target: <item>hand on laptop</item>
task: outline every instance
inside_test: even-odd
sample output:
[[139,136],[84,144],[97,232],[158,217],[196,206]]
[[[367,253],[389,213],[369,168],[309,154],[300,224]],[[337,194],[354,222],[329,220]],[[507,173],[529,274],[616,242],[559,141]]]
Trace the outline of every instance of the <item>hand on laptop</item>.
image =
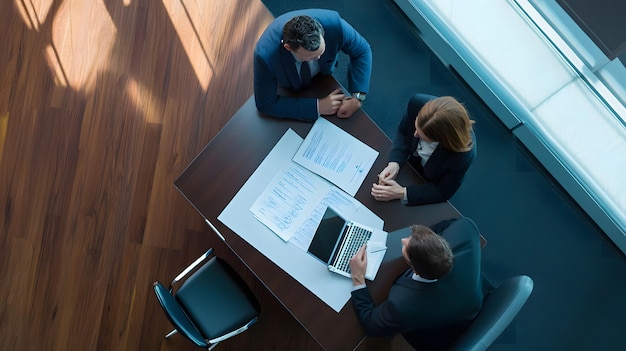
[[363,245],[351,259],[349,264],[350,266],[351,278],[354,286],[365,284],[365,274],[367,266],[367,260],[366,245]]

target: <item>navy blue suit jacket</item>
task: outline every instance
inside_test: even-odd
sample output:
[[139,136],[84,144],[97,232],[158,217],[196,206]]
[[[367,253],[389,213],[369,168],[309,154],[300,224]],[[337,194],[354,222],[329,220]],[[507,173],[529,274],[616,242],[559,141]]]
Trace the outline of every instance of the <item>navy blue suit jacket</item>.
[[286,22],[298,15],[307,15],[318,20],[324,29],[324,37],[326,44],[326,48],[319,60],[320,70],[319,74],[328,75],[332,73],[337,63],[339,50],[345,53],[350,57],[350,65],[348,75],[349,93],[360,92],[368,93],[372,63],[372,54],[370,46],[363,37],[334,11],[321,9],[305,9],[286,13],[276,18],[266,29],[258,41],[254,53],[254,90],[256,106],[260,112],[276,117],[300,119],[312,121],[318,118],[317,99],[313,98],[296,98],[279,96],[278,87],[296,91],[302,89],[293,54],[284,48],[281,42],[283,28]]
[[379,337],[390,336],[401,333],[410,344],[419,350],[444,349],[452,343],[469,324],[481,309],[487,290],[480,273],[481,256],[479,232],[474,222],[468,218],[464,217],[441,222],[432,227],[433,231],[441,234],[448,242],[454,254],[454,264],[450,273],[432,284],[415,281],[409,276],[401,275],[391,287],[387,300],[376,307],[367,288],[360,289],[352,292],[352,302],[359,319],[367,335]]
[[411,156],[417,149],[419,138],[414,137],[415,129],[415,118],[426,102],[437,97],[424,94],[416,94],[409,102],[406,113],[398,126],[394,142],[394,146],[389,156],[389,162],[397,162],[401,167],[408,161],[427,182],[422,184],[406,185],[408,205],[415,205],[445,201],[451,198],[461,185],[465,175],[476,156],[476,142],[474,134],[472,133],[473,144],[472,149],[466,152],[454,152],[438,145],[424,166],[421,165],[420,158]]

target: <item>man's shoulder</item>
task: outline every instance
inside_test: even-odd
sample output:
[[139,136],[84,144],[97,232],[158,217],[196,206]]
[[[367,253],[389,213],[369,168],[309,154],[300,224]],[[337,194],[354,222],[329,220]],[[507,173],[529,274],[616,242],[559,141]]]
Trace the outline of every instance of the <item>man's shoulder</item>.
[[338,12],[334,10],[319,8],[307,8],[309,9],[304,9],[291,11],[284,14],[288,14],[292,17],[299,15],[305,15],[314,16],[318,15],[327,16],[339,16]]
[[460,242],[479,240],[479,231],[477,226],[474,221],[467,217],[461,217],[450,221],[449,225],[440,233],[452,246],[457,243]]
[[294,17],[299,16],[309,16],[318,19],[318,20],[326,18],[341,18],[338,12],[330,9],[312,8],[308,9],[303,9],[286,12],[282,14],[275,18],[274,22],[281,23],[285,23]]
[[458,218],[457,218],[451,222],[449,226],[443,231],[459,231],[463,232],[476,233],[478,232],[478,228],[475,222],[471,219],[467,217],[463,216]]
[[415,93],[409,100],[407,104],[407,114],[404,116],[412,121],[414,121],[418,113],[426,103],[438,97],[433,95],[422,93]]

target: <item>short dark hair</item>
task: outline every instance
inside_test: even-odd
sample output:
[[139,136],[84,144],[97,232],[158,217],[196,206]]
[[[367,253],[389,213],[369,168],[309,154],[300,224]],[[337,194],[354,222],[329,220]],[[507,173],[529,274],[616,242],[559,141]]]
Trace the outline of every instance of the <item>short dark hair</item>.
[[319,49],[324,32],[322,25],[316,20],[309,16],[304,15],[300,16],[297,16],[288,21],[283,28],[283,43],[287,43],[292,50],[296,50],[302,47],[309,51],[315,51]]
[[413,270],[420,276],[426,279],[440,279],[451,271],[454,257],[448,242],[442,237],[434,232],[428,227],[421,225],[415,225],[411,226],[412,233],[405,249],[411,263]]

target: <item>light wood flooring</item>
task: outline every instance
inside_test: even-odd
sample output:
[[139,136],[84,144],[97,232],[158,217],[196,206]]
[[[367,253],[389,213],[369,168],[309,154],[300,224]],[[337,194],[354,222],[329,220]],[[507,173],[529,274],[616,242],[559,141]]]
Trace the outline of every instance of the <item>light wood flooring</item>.
[[[260,320],[250,331],[217,346],[217,350],[318,350],[317,344],[280,304],[208,229],[196,212],[174,188],[173,181],[252,93],[252,53],[257,38],[273,18],[259,0],[165,0],[161,1],[133,0],[6,0],[0,6],[0,276],[4,285],[0,292],[0,350],[189,350],[196,349],[179,335],[165,341],[162,336],[172,328],[152,293],[151,284],[155,279],[167,283],[185,266],[211,246],[241,272],[263,305]],[[402,348],[376,339],[359,347],[363,350]]]

